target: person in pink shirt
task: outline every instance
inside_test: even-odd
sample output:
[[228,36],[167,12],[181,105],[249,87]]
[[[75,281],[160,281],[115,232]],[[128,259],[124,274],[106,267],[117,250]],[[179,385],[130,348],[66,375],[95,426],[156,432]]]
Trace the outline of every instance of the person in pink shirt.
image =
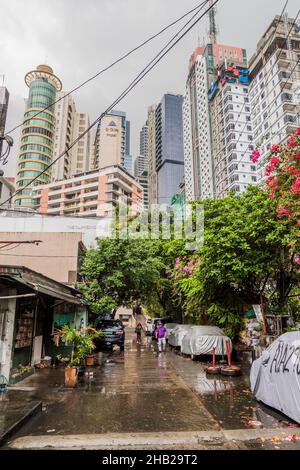
[[160,352],[165,351],[166,347],[166,329],[161,322],[158,322],[158,323],[157,327],[155,331],[155,335],[157,339],[158,343],[158,352]]

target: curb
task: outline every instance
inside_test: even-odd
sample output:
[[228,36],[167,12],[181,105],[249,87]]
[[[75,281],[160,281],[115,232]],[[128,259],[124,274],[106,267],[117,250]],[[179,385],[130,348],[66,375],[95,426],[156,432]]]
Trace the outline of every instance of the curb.
[[146,433],[116,434],[118,433],[104,434],[60,435],[27,436],[18,438],[10,443],[9,448],[14,449],[49,449],[49,448],[65,450],[78,449],[100,448],[109,449],[122,447],[128,448],[139,447],[146,449],[152,446],[176,446],[207,444],[219,444],[227,442],[241,442],[267,439],[271,439],[274,435],[282,437],[292,434],[300,437],[300,428],[289,429],[285,428],[278,428],[276,429],[251,429],[247,430],[243,429],[223,431],[180,432],[172,433]]
[[42,410],[42,403],[41,401],[37,403],[30,409],[17,421],[7,429],[4,433],[0,435],[0,445],[1,445],[15,433],[25,424],[29,421],[29,419],[40,411]]

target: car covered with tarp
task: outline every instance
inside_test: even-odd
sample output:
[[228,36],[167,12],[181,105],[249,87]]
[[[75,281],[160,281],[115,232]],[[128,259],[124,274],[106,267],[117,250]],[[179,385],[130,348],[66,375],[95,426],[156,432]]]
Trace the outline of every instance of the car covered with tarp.
[[176,323],[165,323],[164,326],[166,330],[166,337],[168,340],[169,335],[172,329],[173,330],[178,324]]
[[231,350],[232,346],[230,338],[226,336],[224,332],[219,328],[215,326],[203,325],[201,326],[192,326],[189,330],[187,334],[183,337],[181,345],[181,353],[192,356],[209,355],[213,354],[214,347],[215,349],[215,355],[222,355],[226,354],[226,342],[229,342]]
[[260,358],[254,361],[251,368],[250,378],[252,391],[257,400],[283,413],[296,422],[300,424],[300,331],[296,331],[283,334],[270,345],[263,353]]
[[193,325],[184,324],[180,324],[176,326],[171,330],[170,331],[168,335],[168,344],[176,348],[180,348],[181,346],[182,341],[184,337],[187,333],[193,326]]

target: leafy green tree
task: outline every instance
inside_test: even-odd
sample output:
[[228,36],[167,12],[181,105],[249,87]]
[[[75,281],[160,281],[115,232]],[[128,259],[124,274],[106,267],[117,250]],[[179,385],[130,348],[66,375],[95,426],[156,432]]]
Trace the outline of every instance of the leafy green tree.
[[161,258],[158,254],[159,248],[157,241],[142,240],[98,239],[98,247],[87,252],[81,268],[81,274],[83,281],[78,285],[89,304],[91,311],[95,314],[99,315],[112,308],[123,305],[134,307],[139,304],[151,304],[151,302],[159,301],[160,285],[165,266]]

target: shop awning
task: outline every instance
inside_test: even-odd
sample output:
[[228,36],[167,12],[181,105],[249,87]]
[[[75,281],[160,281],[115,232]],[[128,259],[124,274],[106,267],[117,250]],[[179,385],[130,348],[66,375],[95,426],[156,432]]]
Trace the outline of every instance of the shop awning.
[[41,293],[60,300],[66,301],[70,303],[79,305],[83,303],[81,299],[68,294],[55,291],[47,287],[40,285],[34,285],[34,290],[39,293]]
[[27,287],[37,293],[47,295],[55,299],[61,300],[73,304],[79,305],[83,304],[83,300],[79,291],[73,288],[60,283],[41,274],[24,267],[8,266],[0,266],[0,278],[12,281]]

